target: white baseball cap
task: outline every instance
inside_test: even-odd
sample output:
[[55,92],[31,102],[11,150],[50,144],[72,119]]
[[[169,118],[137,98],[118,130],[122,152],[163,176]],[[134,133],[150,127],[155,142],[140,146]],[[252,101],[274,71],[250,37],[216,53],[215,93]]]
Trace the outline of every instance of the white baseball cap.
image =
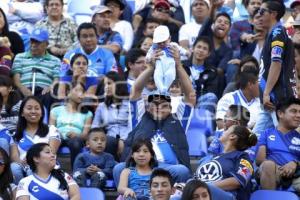
[[[210,1],[208,0],[203,0],[207,5],[209,9],[210,7]],[[195,0],[193,0],[191,5],[193,5]]]
[[170,33],[168,27],[163,25],[159,25],[161,26],[156,27],[154,31],[153,38],[153,43],[160,43],[165,41],[169,39],[170,37]]

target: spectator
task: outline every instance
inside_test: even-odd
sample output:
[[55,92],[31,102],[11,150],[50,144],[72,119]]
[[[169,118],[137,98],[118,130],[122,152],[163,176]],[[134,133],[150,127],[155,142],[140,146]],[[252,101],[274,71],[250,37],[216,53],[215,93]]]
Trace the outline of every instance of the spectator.
[[49,32],[49,44],[47,48],[51,54],[58,57],[62,59],[64,55],[71,46],[77,41],[76,34],[76,30],[77,28],[75,22],[69,18],[63,17],[63,7],[64,3],[63,0],[46,0],[44,6],[47,13],[47,17],[36,23],[35,27],[45,29]]
[[158,168],[153,171],[150,178],[150,190],[151,196],[153,200],[169,200],[171,196],[175,191],[175,190],[174,186],[173,188],[174,182],[171,175],[169,171],[162,169]]
[[5,37],[6,36],[9,40],[10,44],[11,42],[11,46],[10,48],[14,55],[15,55],[24,51],[24,46],[23,42],[21,38],[16,32],[10,31],[9,30],[9,24],[8,24],[6,16],[1,7],[0,10],[0,35],[1,37]]
[[28,150],[33,144],[44,142],[48,143],[51,147],[53,152],[56,153],[60,145],[60,138],[59,133],[54,126],[49,126],[43,123],[43,118],[45,114],[42,103],[37,97],[33,96],[27,96],[23,101],[20,107],[19,118],[15,135],[14,136],[15,144],[12,145],[11,157],[13,162],[11,166],[13,174],[15,179],[15,183],[17,183],[26,175],[32,174],[28,169],[27,161],[25,157]]
[[153,37],[148,36],[144,36],[146,37],[143,37],[137,45],[136,47],[141,49],[142,50],[146,52],[148,52],[151,47],[153,43]]
[[96,90],[98,83],[97,77],[89,77],[87,76],[88,70],[88,59],[84,54],[78,53],[71,58],[70,65],[71,68],[67,71],[66,75],[60,78],[60,82],[58,88],[58,98],[60,99],[65,98],[67,89],[67,86],[70,86],[72,82],[73,83],[79,82],[83,84],[84,86],[84,96],[92,96],[96,94]]
[[248,109],[250,113],[250,121],[248,125],[249,128],[253,128],[253,127],[257,121],[258,114],[261,110],[260,106],[259,93],[258,76],[255,72],[241,72],[239,76],[239,89],[233,92],[225,94],[219,101],[217,105],[216,118],[217,122],[217,126],[220,130],[224,127],[222,122],[224,118],[225,114],[228,109],[229,106],[233,104],[237,105],[241,105]]
[[255,57],[248,55],[247,55],[241,59],[239,63],[238,72],[236,73],[235,80],[227,84],[226,88],[224,89],[223,96],[227,93],[232,92],[238,89],[238,83],[241,71],[242,72],[253,72],[257,74],[259,73],[259,65],[258,61]]
[[141,11],[135,14],[133,18],[133,23],[132,21],[134,32],[137,32],[139,26],[147,21],[147,19],[152,18],[158,20],[161,25],[165,25],[169,28],[171,35],[171,40],[174,42],[178,42],[178,35],[179,29],[184,23],[184,16],[180,13],[178,12],[182,12],[182,8],[181,7],[177,7],[177,8],[173,7],[175,11],[174,12],[171,10],[171,6],[168,0],[155,0],[154,3],[154,8],[150,5],[146,7]]
[[146,68],[146,62],[145,58],[146,54],[145,51],[142,50],[137,48],[132,48],[134,49],[129,50],[127,54],[126,55],[126,65],[127,69],[125,73],[126,73],[127,77],[127,82],[129,90],[130,91],[135,81],[138,77]]
[[[257,136],[244,126],[233,125],[221,136],[220,140],[224,146],[224,153],[221,155],[213,158],[212,160],[202,164],[199,166],[196,172],[196,175],[198,179],[208,183],[212,195],[212,199],[232,200],[233,199],[245,200],[249,199],[251,190],[251,184],[250,180],[254,172],[253,167],[250,160],[248,156],[244,151],[250,147],[255,145],[257,141]],[[206,170],[212,168],[216,170]]]
[[[10,155],[11,146],[12,146],[14,142],[13,143],[13,139],[10,134],[8,129],[5,127],[0,123],[0,147],[5,150],[8,155]],[[0,96],[0,103],[1,101],[1,94]]]
[[101,127],[105,129],[107,134],[107,145],[105,151],[110,153],[114,155],[117,160],[122,152],[124,147],[124,142],[127,138],[129,133],[132,129],[130,121],[130,104],[128,99],[129,95],[127,86],[126,81],[122,76],[115,72],[108,72],[104,80],[104,102],[102,102],[98,105],[92,125],[93,128],[97,127]]
[[160,21],[154,18],[148,18],[145,23],[140,25],[140,27],[136,32],[134,36],[133,46],[137,46],[140,42],[141,43],[142,38],[146,37],[150,37],[153,38],[154,29],[160,25]]
[[212,199],[210,191],[207,184],[199,180],[190,180],[192,181],[188,181],[188,182],[185,186],[182,195],[181,200],[210,200]]
[[230,32],[230,39],[231,45],[234,51],[237,56],[240,49],[240,40],[245,41],[248,37],[253,36],[253,31],[251,26],[252,24],[252,20],[254,16],[254,11],[260,7],[262,2],[262,0],[244,0],[243,3],[249,14],[249,18],[245,20],[237,21],[233,23]]
[[225,13],[219,13],[215,16],[216,9],[222,5],[223,1],[215,1],[211,6],[210,17],[203,23],[198,36],[207,36],[211,39],[212,48],[211,52],[206,62],[207,65],[217,68],[220,81],[219,85],[220,91],[219,93],[220,95],[225,87],[224,82],[224,75],[226,74],[227,83],[230,82],[236,71],[235,66],[228,65],[228,61],[232,59],[232,51],[226,43],[231,24],[231,20],[229,15]]
[[13,177],[12,172],[10,166],[10,160],[8,155],[6,151],[2,148],[0,148],[0,183],[1,181],[0,190],[0,198],[4,200],[8,200],[15,199],[16,191],[16,185],[13,184]]
[[129,158],[126,163],[126,168],[122,172],[120,178],[120,182],[118,186],[118,191],[126,200],[127,198],[144,199],[142,200],[150,199],[149,186],[150,176],[152,172],[153,168],[157,167],[157,163],[155,159],[155,154],[151,142],[148,140],[137,140],[132,144],[131,154]]
[[276,113],[279,122],[277,127],[269,129],[261,133],[258,144],[258,150],[256,162],[259,166],[260,182],[262,189],[274,190],[281,186],[286,189],[292,186],[299,193],[300,189],[299,186],[294,187],[293,180],[300,177],[293,177],[299,165],[300,154],[299,153],[299,147],[300,135],[295,129],[299,127],[300,123],[300,99],[291,98],[281,102],[276,108]]
[[180,28],[179,33],[179,42],[180,46],[181,46],[188,50],[191,50],[197,37],[203,23],[209,14],[210,4],[209,0],[193,0],[191,6],[192,14],[195,20],[195,21],[185,24]]
[[[299,13],[300,15],[300,2],[299,0],[295,0],[291,3],[293,4],[290,4],[291,11],[291,15],[294,21],[298,19],[296,19],[298,15]],[[289,36],[293,36],[294,35],[296,30],[295,30],[294,26],[289,26],[291,27],[287,27],[287,32]]]
[[300,15],[298,15],[293,23],[294,35],[293,33],[292,39],[293,43],[300,43]]
[[[223,122],[223,129],[216,131],[210,144],[208,148],[208,152],[212,155],[215,156],[219,155],[223,153],[224,148],[220,140],[221,136],[225,133],[224,132],[228,130],[231,126],[236,125],[247,127],[250,119],[250,114],[247,108],[244,107],[240,105],[230,105],[224,117]],[[256,159],[251,159],[253,157],[249,158],[252,160]]]
[[282,1],[270,1],[270,0],[263,3],[259,11],[262,16],[263,27],[268,30],[268,36],[265,42],[264,49],[263,47],[260,69],[260,91],[263,91],[261,102],[264,107],[258,117],[257,122],[253,130],[254,132],[258,134],[266,129],[277,125],[277,121],[274,110],[276,104],[288,98],[295,96],[296,94],[294,55],[292,42],[287,36],[285,28],[281,25],[280,20],[283,16],[285,12],[285,7]]
[[98,37],[98,44],[99,44],[101,48],[105,48],[110,50],[115,54],[120,54],[122,49],[123,43],[122,37],[121,37],[120,33],[117,32],[112,30],[111,27],[112,10],[109,7],[105,6],[99,6],[95,8],[92,18],[92,23],[96,26]]
[[[159,163],[159,166],[169,170],[172,175],[177,182],[185,182],[190,176],[190,162],[188,152],[188,146],[185,133],[188,119],[191,113],[192,108],[195,104],[195,94],[188,76],[180,62],[179,52],[175,47],[171,47],[170,52],[176,63],[176,72],[178,77],[181,82],[182,90],[185,96],[178,108],[176,118],[171,115],[170,96],[155,94],[149,95],[148,100],[149,104],[146,113],[143,106],[140,106],[141,95],[143,90],[149,79],[154,73],[154,66],[155,60],[159,58],[159,53],[153,55],[151,64],[148,67],[137,79],[131,91],[131,105],[130,109],[133,111],[132,122],[133,131],[130,132],[125,142],[125,148],[123,152],[121,160],[125,159],[129,153],[130,147],[135,140],[142,138],[150,140],[153,144],[156,157]],[[119,183],[118,178],[121,171],[124,167],[124,163],[119,163],[114,169],[114,178],[116,183]]]
[[[295,66],[297,74],[297,78],[299,81],[300,77],[300,43],[298,44],[294,44],[294,47],[295,51],[294,49],[295,57]],[[298,92],[298,96],[299,98],[299,94]]]
[[8,38],[6,37],[0,37],[0,74],[7,76],[11,76],[10,75],[11,70],[12,62],[14,55],[11,51],[10,48],[11,45]]
[[[32,146],[28,151],[26,158],[27,162],[34,174],[27,177],[21,180],[18,186],[16,197],[18,199],[33,199],[37,197],[43,197],[41,198],[50,197],[64,199],[81,200],[80,195],[79,188],[75,182],[70,176],[59,169],[55,169],[56,161],[56,156],[55,154],[47,143],[40,143]],[[36,190],[31,188],[39,188]],[[48,181],[42,181],[46,179]]]
[[[212,45],[208,37],[204,36],[199,36],[195,42],[192,50],[193,54],[189,60],[184,62],[183,64],[191,80],[197,95],[197,107],[201,107],[208,110],[212,113],[215,113],[215,107],[217,103],[218,99],[217,97],[218,93],[218,80],[216,70],[214,67],[206,66],[205,62],[209,55],[212,50]],[[202,78],[207,75],[206,79]]]
[[58,106],[51,109],[50,116],[49,124],[55,126],[61,134],[62,140],[62,145],[70,147],[71,157],[71,165],[73,166],[76,157],[81,151],[84,146],[84,142],[86,141],[88,132],[90,130],[93,114],[81,105],[83,97],[84,87],[83,83],[77,82],[78,83],[73,83],[72,87],[68,92],[67,100],[65,105]]
[[76,48],[67,52],[64,57],[64,62],[61,69],[61,76],[64,76],[68,69],[70,68],[69,63],[73,55],[79,53],[86,55],[89,61],[88,64],[88,76],[94,76],[98,77],[99,76],[104,75],[108,72],[116,69],[116,61],[111,51],[97,46],[97,30],[95,26],[91,23],[82,23],[77,30],[77,36],[80,43],[81,47]]
[[0,75],[0,93],[3,99],[2,106],[0,106],[0,111],[1,109],[0,116],[0,123],[8,129],[11,135],[15,133],[18,120],[18,118],[21,102],[21,97],[18,91],[14,89],[12,80],[8,77],[6,76]]
[[[59,75],[59,71],[60,62],[58,58],[48,54],[46,50],[48,45],[48,34],[47,30],[37,28],[31,33],[30,39],[31,47],[29,51],[16,55],[12,68],[12,71],[14,83],[24,96],[28,96],[32,94],[30,90],[34,91],[34,95],[41,96],[46,94],[50,92],[52,86],[58,79]],[[34,71],[36,74],[35,80],[33,80],[33,75]],[[34,81],[35,83],[35,88],[32,88]]]
[[108,6],[111,10],[112,11],[111,20],[111,24],[112,30],[117,32],[120,33],[123,43],[122,49],[125,52],[129,51],[132,45],[134,36],[133,31],[132,24],[125,20],[120,20],[120,18],[125,8],[125,4],[124,4],[123,0],[105,0],[104,3],[104,5]]
[[87,145],[89,152],[84,152],[79,154],[76,158],[74,163],[73,172],[74,170],[73,176],[75,180],[80,187],[87,187],[87,180],[89,177],[91,181],[89,186],[91,187],[102,188],[106,185],[106,180],[112,178],[112,171],[115,164],[114,158],[111,154],[104,152],[106,145],[106,134],[103,129],[96,128],[90,130],[88,134]]

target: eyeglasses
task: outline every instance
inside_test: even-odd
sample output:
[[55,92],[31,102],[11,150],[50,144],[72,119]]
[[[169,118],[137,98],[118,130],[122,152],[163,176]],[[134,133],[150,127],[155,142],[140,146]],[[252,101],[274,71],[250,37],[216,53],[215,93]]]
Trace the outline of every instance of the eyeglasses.
[[162,7],[159,7],[155,9],[159,12],[167,13],[171,13],[170,12],[169,10]]
[[265,12],[272,12],[268,9],[262,8],[260,8],[257,13],[259,13],[259,15],[262,15],[260,16],[264,15]]
[[5,161],[2,159],[0,159],[0,166],[5,165]]

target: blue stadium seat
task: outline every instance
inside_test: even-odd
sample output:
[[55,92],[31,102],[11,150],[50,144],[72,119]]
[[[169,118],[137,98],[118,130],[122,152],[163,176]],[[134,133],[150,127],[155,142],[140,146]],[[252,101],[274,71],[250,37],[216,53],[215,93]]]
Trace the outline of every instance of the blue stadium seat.
[[92,8],[100,4],[100,0],[92,0],[86,1],[83,3],[82,4],[82,0],[68,0],[67,5],[67,13],[73,18],[77,25],[79,25],[84,22],[91,22],[91,16],[93,12],[91,8]]
[[66,146],[62,146],[64,147],[60,147],[57,153],[60,154],[70,154],[70,149]]
[[86,188],[82,187],[81,189],[80,187],[81,200],[105,200],[105,196],[103,192],[99,189],[95,188]]
[[206,155],[207,153],[207,137],[210,136],[213,131],[212,118],[212,117],[209,111],[203,109],[199,109],[195,108],[189,125],[188,129],[186,133],[187,139],[189,146],[189,155],[192,156],[199,156],[201,157]]
[[263,200],[267,199],[274,200],[299,200],[299,199],[296,194],[295,194],[291,192],[277,191],[267,190],[256,190],[251,196],[250,200]]

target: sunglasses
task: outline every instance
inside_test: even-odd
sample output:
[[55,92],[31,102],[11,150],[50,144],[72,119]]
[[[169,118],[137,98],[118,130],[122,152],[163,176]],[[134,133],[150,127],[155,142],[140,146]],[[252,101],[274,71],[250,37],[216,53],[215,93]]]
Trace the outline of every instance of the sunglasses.
[[262,16],[262,14],[263,16],[265,12],[272,12],[268,9],[262,8],[260,8],[257,13]]
[[0,159],[0,166],[5,165],[5,161],[2,159]]

